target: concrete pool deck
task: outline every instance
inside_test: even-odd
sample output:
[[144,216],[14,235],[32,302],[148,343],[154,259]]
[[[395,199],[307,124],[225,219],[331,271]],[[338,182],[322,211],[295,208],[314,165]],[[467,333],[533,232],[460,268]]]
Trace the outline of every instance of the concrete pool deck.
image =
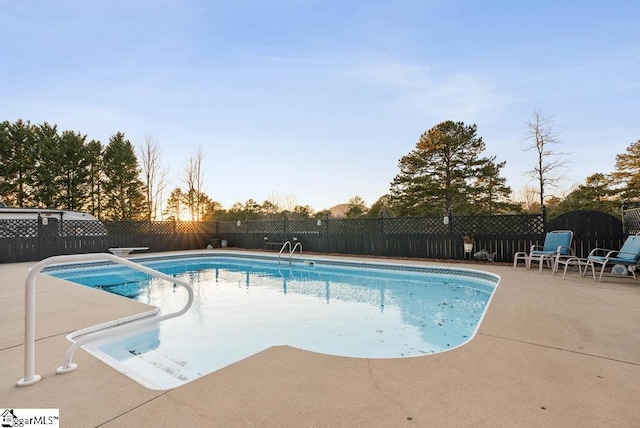
[[[0,264],[0,295],[2,299],[2,327],[0,331],[0,408],[59,408],[61,427],[188,426],[245,426],[268,427],[299,426],[327,427],[470,426],[640,426],[640,280],[608,278],[602,284],[574,273],[552,276],[547,268],[541,276],[537,270],[490,264],[453,264],[457,267],[473,268],[498,274],[503,277],[475,338],[465,346],[440,354],[403,359],[357,359],[317,354],[285,346],[273,347],[178,388],[166,391],[149,390],[80,349],[74,357],[79,369],[64,375],[54,374],[70,344],[64,337],[74,330],[146,310],[146,305],[41,274],[36,285],[36,372],[43,380],[26,388],[16,386],[24,371],[24,281],[29,268],[36,263]],[[384,262],[450,266],[447,262],[384,259]]]

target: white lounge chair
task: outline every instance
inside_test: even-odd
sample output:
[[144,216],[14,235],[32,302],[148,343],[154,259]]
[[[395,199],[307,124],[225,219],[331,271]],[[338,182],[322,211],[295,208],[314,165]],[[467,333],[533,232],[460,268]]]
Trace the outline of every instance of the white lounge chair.
[[529,253],[523,252],[519,252],[514,255],[514,271],[517,266],[518,260],[524,260],[527,269],[531,268],[531,263],[536,260],[539,264],[539,272],[542,273],[542,268],[545,263],[555,272],[557,268],[560,259],[575,256],[571,247],[573,236],[573,232],[569,230],[556,230],[547,233],[545,239],[543,246],[535,245],[531,246]]
[[[607,265],[621,265],[627,269],[632,275],[634,279],[637,279],[635,271],[640,262],[640,234],[628,236],[620,250],[613,250],[600,248],[596,248],[591,251],[587,258],[588,267],[589,265],[592,269],[594,281],[601,281],[605,269]],[[599,276],[596,278],[595,266],[600,265]]]

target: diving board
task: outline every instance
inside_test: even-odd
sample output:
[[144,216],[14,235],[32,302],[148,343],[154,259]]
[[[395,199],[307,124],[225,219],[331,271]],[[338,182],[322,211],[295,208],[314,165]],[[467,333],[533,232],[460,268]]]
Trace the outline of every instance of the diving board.
[[128,256],[131,252],[136,251],[144,251],[149,249],[149,247],[115,247],[113,248],[109,248],[109,251],[113,254],[119,257],[124,257]]

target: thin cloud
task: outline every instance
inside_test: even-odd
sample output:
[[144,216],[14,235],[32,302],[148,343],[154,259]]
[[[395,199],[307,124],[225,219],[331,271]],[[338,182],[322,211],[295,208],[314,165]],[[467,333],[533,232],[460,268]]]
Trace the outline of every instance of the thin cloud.
[[378,85],[383,89],[394,91],[393,102],[394,108],[410,110],[415,113],[444,120],[463,120],[474,121],[501,114],[508,104],[509,98],[503,95],[480,75],[464,72],[460,72],[452,74],[442,74],[436,67],[411,65],[398,63],[381,63],[353,69],[350,74],[357,79],[361,79],[370,84]]

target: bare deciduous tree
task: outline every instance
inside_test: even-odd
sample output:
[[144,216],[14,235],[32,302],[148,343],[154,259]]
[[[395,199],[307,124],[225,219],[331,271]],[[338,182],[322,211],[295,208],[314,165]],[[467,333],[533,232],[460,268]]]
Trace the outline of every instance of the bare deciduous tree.
[[553,128],[553,116],[546,117],[540,110],[535,111],[532,119],[526,122],[528,129],[525,141],[529,145],[523,149],[526,151],[535,150],[537,155],[537,161],[536,166],[531,170],[525,172],[538,181],[540,202],[541,207],[544,206],[545,190],[549,187],[558,187],[559,182],[564,178],[564,174],[568,163],[563,157],[566,153],[553,151],[551,146],[559,143],[558,135]]
[[296,195],[292,194],[282,195],[272,190],[267,200],[268,201],[279,210],[293,212],[295,208],[298,204],[298,199]]
[[273,212],[269,212],[269,214],[274,214],[281,210],[282,210],[282,197],[277,192],[273,191],[268,195],[268,197],[265,202],[269,202],[269,206],[273,208]]
[[290,212],[293,212],[295,208],[298,204],[298,199],[296,195],[294,194],[287,194],[282,196],[282,208]]
[[202,170],[202,166],[204,158],[202,147],[199,146],[195,153],[188,159],[183,169],[183,180],[187,187],[186,200],[192,221],[200,221],[201,209],[200,208],[202,197],[201,199],[204,177],[204,173]]
[[158,213],[162,214],[162,201],[163,193],[168,184],[168,169],[163,166],[160,146],[150,135],[146,135],[142,144],[138,149],[141,161],[141,172],[146,190],[147,209],[146,218],[151,221],[158,219]]
[[526,185],[515,193],[515,200],[522,205],[525,210],[531,212],[537,204],[537,200],[539,192],[535,186],[530,185]]

